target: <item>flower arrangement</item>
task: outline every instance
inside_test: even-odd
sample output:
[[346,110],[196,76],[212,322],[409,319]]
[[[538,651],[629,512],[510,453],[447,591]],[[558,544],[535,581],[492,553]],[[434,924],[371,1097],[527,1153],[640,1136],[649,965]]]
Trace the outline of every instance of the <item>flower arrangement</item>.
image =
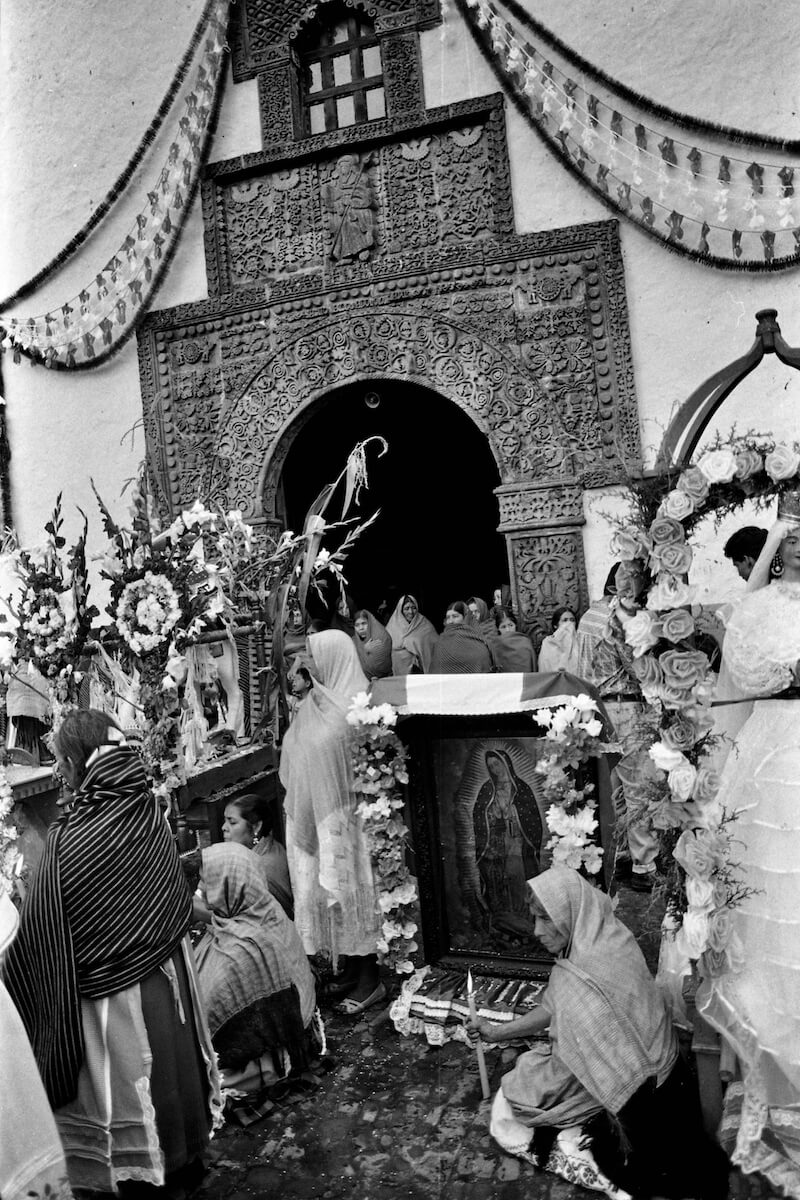
[[414,972],[410,955],[417,949],[415,913],[418,892],[405,860],[408,830],[402,818],[404,800],[401,788],[408,782],[405,750],[394,728],[397,718],[396,710],[388,703],[370,708],[369,695],[365,691],[354,698],[347,716],[348,723],[352,726],[351,751],[355,792],[360,800],[356,811],[363,821],[379,891],[378,902],[383,915],[382,936],[377,946],[379,961],[401,974]]
[[659,836],[665,857],[676,863],[668,881],[668,904],[680,927],[677,935],[682,949],[691,959],[704,955],[708,970],[716,974],[729,968],[737,953],[730,940],[730,911],[749,894],[737,876],[731,818],[726,816],[718,797],[719,778],[714,765],[718,739],[712,732],[711,702],[714,682],[709,657],[693,643],[697,627],[691,609],[696,590],[686,582],[693,555],[687,537],[696,523],[711,511],[718,517],[736,509],[746,498],[765,505],[782,492],[800,487],[800,448],[751,435],[732,436],[727,443],[718,437],[697,460],[674,477],[663,476],[643,482],[635,496],[634,517],[615,532],[611,551],[622,561],[642,563],[652,576],[644,604],[624,625],[617,623],[614,630],[632,652],[630,672],[655,718],[656,732],[648,751],[655,770],[649,786],[648,815]]
[[552,861],[595,876],[602,866],[603,852],[595,837],[597,829],[595,786],[591,780],[584,778],[583,766],[592,758],[600,757],[609,747],[602,739],[603,727],[596,702],[586,695],[580,694],[558,709],[540,708],[533,712],[534,720],[548,731],[545,736],[553,749],[537,763],[536,770],[542,777],[545,797],[549,804],[546,815],[550,838],[546,847],[552,854]]
[[4,768],[0,763],[0,890],[13,894],[15,882],[22,868],[22,858],[17,846],[17,831],[13,821],[13,793]]
[[89,583],[85,549],[88,524],[85,517],[82,531],[76,543],[65,553],[66,541],[62,534],[63,521],[60,493],[45,529],[47,536],[43,545],[35,550],[15,550],[16,569],[21,589],[18,602],[8,604],[17,625],[12,658],[18,664],[26,662],[33,665],[48,681],[51,704],[55,711],[75,705],[82,674],[78,669],[97,609],[89,603]]

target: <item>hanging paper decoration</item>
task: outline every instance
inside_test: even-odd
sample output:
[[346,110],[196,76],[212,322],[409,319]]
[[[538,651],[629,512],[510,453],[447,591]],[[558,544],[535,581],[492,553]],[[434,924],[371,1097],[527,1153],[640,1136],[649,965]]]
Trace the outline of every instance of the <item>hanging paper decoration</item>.
[[677,252],[718,267],[755,271],[783,269],[800,264],[800,213],[795,205],[794,168],[800,157],[800,143],[771,138],[695,120],[655,104],[626,88],[580,57],[522,9],[517,0],[456,0],[459,10],[499,78],[545,143],[604,203]]
[[[202,36],[198,38],[194,58],[196,65],[186,86],[188,90],[167,157],[145,204],[124,240],[105,265],[77,295],[37,317],[3,317],[0,332],[2,349],[11,351],[16,362],[22,355],[53,368],[77,368],[97,365],[121,347],[136,328],[169,263],[198,185],[218,111],[227,52],[226,33],[231,0],[211,0],[202,19]],[[18,289],[17,296],[28,289]]]

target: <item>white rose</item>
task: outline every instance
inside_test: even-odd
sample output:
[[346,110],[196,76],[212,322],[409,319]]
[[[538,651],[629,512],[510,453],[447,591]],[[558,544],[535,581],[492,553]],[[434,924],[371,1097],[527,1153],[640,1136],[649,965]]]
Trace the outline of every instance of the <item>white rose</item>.
[[658,576],[656,583],[650,589],[647,599],[647,609],[654,611],[663,611],[688,606],[693,602],[697,588],[685,584],[679,577],[663,573]]
[[681,801],[687,801],[692,793],[697,773],[696,769],[685,757],[682,762],[673,767],[668,773],[668,784],[674,798]]
[[598,720],[595,719],[588,722],[584,727],[587,734],[591,737],[599,737],[602,732],[602,723]]
[[764,462],[766,472],[772,480],[776,482],[794,477],[800,466],[800,454],[785,445],[777,445],[774,450],[767,455]]
[[677,520],[682,521],[693,513],[695,506],[692,498],[682,491],[674,488],[662,501],[658,509],[658,515],[670,517]]
[[710,451],[703,456],[697,464],[698,468],[703,474],[710,484],[728,482],[734,477],[736,470],[736,457],[731,449],[720,449],[714,451]]
[[657,643],[659,636],[657,624],[650,613],[645,609],[638,612],[624,623],[625,642],[633,649],[634,657],[640,657],[651,647]]
[[658,768],[669,773],[684,764],[690,765],[687,758],[679,751],[673,749],[660,741],[650,747],[648,752],[651,759]]

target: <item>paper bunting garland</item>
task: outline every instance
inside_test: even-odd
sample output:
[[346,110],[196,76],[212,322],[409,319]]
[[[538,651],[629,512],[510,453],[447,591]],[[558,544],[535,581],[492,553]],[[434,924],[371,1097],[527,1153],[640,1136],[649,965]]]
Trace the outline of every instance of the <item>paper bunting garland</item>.
[[76,368],[96,366],[118,350],[135,330],[159,284],[174,251],[186,215],[196,192],[218,112],[227,52],[226,33],[231,0],[212,0],[204,15],[205,28],[198,44],[197,62],[168,155],[130,232],[106,264],[80,292],[49,312],[34,318],[12,317],[2,318],[2,349],[11,351],[16,362],[23,355],[50,368]]
[[795,166],[800,160],[800,145],[690,119],[641,98],[578,56],[511,0],[456,0],[458,8],[504,86],[549,148],[586,185],[610,207],[673,250],[716,267],[754,271],[784,269],[800,263],[800,217],[794,183]]

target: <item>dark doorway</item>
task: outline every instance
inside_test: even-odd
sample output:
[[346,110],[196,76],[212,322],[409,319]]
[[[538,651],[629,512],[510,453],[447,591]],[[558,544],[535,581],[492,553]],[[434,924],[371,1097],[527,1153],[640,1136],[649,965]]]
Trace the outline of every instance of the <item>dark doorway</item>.
[[359,511],[363,518],[380,509],[378,520],[357,542],[344,569],[355,604],[376,611],[406,591],[416,596],[423,612],[440,628],[448,602],[474,595],[483,596],[491,605],[493,590],[509,580],[505,539],[497,533],[498,505],[494,490],[501,479],[486,439],[466,414],[438,394],[420,386],[383,380],[340,388],[324,397],[292,446],[282,471],[281,494],[288,528],[299,531],[308,508],[324,486],[336,479],[355,443],[377,434],[388,442],[388,452],[377,460],[378,444],[368,448],[369,488],[362,493]]

